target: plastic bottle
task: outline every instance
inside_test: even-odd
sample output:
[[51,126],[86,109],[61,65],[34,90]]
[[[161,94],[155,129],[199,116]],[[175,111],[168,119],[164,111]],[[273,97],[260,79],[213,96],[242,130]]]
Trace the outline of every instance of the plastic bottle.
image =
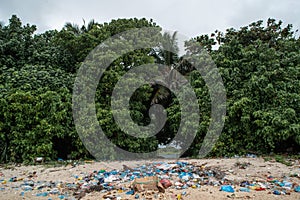
[[276,190],[272,192],[274,193],[273,194],[277,195],[281,195],[281,192],[277,190]]
[[288,188],[286,189],[291,189],[292,187],[292,183],[287,181],[283,181],[284,185],[284,187]]
[[129,195],[133,195],[134,194],[134,190],[129,190],[131,191],[127,191],[126,194]]
[[250,185],[251,184],[247,181],[243,181],[240,185],[241,187],[245,187]]
[[32,190],[32,187],[28,185],[24,185],[26,186],[23,186],[23,190],[25,191],[29,191]]
[[300,186],[296,186],[294,189],[295,192],[300,192]]
[[254,190],[259,191],[265,191],[267,189],[262,187],[258,187]]
[[48,196],[48,192],[43,192],[41,193],[37,193],[36,196],[41,197],[43,197]]
[[241,187],[239,190],[242,192],[250,192],[250,189],[245,187]]
[[54,188],[49,192],[52,194],[58,194],[59,193],[59,189],[58,188]]
[[181,200],[181,194],[177,194],[177,200]]

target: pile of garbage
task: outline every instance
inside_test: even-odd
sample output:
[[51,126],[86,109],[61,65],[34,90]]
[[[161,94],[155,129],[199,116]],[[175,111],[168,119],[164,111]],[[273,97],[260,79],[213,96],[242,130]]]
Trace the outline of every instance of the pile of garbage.
[[[227,178],[227,172],[217,167],[206,167],[207,163],[201,164],[191,163],[178,161],[173,163],[163,162],[154,162],[150,164],[145,164],[134,168],[124,165],[122,170],[113,170],[107,171],[103,169],[73,175],[74,180],[73,183],[49,181],[34,181],[35,172],[31,173],[25,178],[12,177],[8,179],[0,178],[0,196],[2,191],[6,191],[10,183],[16,183],[10,185],[11,189],[20,190],[20,196],[24,196],[27,191],[38,197],[45,197],[49,200],[53,198],[66,199],[81,199],[88,193],[95,192],[99,192],[104,200],[136,199],[163,199],[166,192],[170,189],[178,191],[173,196],[175,200],[183,199],[189,195],[185,189],[196,189],[205,186],[210,186],[219,187],[219,190],[230,193],[240,192],[263,191],[267,190],[270,194],[277,195],[288,195],[294,192],[298,192],[300,197],[300,187],[297,183],[290,181],[290,177],[283,177],[279,180],[271,176],[266,177],[265,181],[246,180],[238,182]],[[293,174],[293,177],[300,178],[299,174]],[[247,167],[247,164],[244,164],[239,167]]]

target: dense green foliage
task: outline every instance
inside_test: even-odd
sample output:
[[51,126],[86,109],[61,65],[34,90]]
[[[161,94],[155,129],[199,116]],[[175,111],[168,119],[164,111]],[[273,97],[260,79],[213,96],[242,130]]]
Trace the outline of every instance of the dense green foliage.
[[[227,115],[224,129],[219,141],[215,147],[214,154],[221,155],[225,153],[229,153],[233,154],[238,152],[242,154],[251,151],[262,153],[291,150],[295,151],[299,151],[300,123],[299,107],[300,103],[300,40],[294,37],[291,24],[284,28],[281,27],[282,23],[269,18],[266,28],[262,26],[263,21],[255,22],[238,30],[230,29],[224,34],[217,31],[211,38],[202,36],[195,39],[206,46],[221,72],[227,93]],[[211,45],[218,42],[220,46],[218,50],[212,51]]]
[[[113,20],[109,23],[99,24],[93,21],[81,27],[67,23],[61,31],[52,30],[39,34],[34,34],[36,27],[22,24],[19,18],[12,16],[8,25],[0,25],[0,162],[17,162],[30,161],[35,157],[43,155],[46,159],[92,157],[83,145],[77,134],[72,116],[72,91],[76,74],[80,66],[90,51],[107,38],[132,28],[152,27],[157,25],[145,19],[123,19]],[[229,29],[224,33],[217,31],[210,36],[204,35],[191,39],[206,48],[220,71],[227,93],[227,111],[224,129],[211,154],[219,156],[239,154],[250,152],[264,153],[290,151],[299,151],[300,137],[300,39],[295,37],[291,25],[283,28],[281,22],[269,19],[265,28],[262,21],[255,22],[238,30]],[[166,125],[155,137],[136,139],[123,133],[114,121],[110,105],[111,94],[117,81],[131,68],[142,64],[151,63],[165,64],[172,69],[163,81],[171,85],[174,74],[172,70],[177,70],[187,77],[194,89],[198,100],[201,117],[197,136],[185,156],[196,156],[201,146],[210,122],[211,104],[208,90],[202,77],[192,64],[174,54],[163,50],[164,44],[157,44],[156,48],[136,50],[117,59],[105,72],[99,83],[96,95],[96,107],[99,123],[110,139],[121,148],[133,152],[149,152],[157,149],[158,144],[167,144],[178,130],[178,125],[181,118],[178,100],[171,91],[157,83],[145,85],[136,91],[130,101],[131,117],[138,125],[147,125],[150,119],[148,115],[149,107],[155,103],[161,104],[167,109],[168,119]],[[177,52],[175,34],[172,36],[165,34],[160,36],[167,39]],[[188,41],[186,47],[192,55],[199,53],[199,48]],[[216,44],[220,45],[218,49],[212,48]],[[154,64],[149,72],[156,69]]]

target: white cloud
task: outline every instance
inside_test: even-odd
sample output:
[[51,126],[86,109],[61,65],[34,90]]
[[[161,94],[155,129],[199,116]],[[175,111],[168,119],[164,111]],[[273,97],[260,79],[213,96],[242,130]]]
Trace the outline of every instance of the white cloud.
[[192,37],[205,33],[210,33],[217,29],[223,31],[227,28],[233,27],[238,28],[260,19],[266,20],[270,17],[282,20],[287,23],[292,23],[296,29],[300,28],[299,16],[300,12],[300,5],[299,1],[285,0],[287,1],[271,0],[262,1],[260,0],[230,0],[226,1],[218,0],[205,1],[193,0],[186,1],[172,0],[167,1],[155,0],[148,1],[134,0],[121,1],[113,0],[108,1],[90,0],[81,1],[61,0],[25,0],[10,0],[8,1],[0,0],[0,21],[7,21],[12,14],[17,14],[24,23],[29,23],[36,24],[41,32],[50,28],[60,29],[67,22],[83,24],[83,18],[87,21],[94,19],[98,22],[108,22],[112,19],[123,18],[130,18],[132,17],[152,19],[165,29],[177,31],[182,34]]

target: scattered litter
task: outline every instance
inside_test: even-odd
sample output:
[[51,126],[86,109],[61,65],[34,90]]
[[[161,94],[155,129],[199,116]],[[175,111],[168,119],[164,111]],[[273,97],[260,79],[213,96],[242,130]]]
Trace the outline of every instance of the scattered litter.
[[233,187],[230,185],[222,185],[220,189],[220,191],[230,192],[233,193],[234,191]]
[[242,192],[253,193],[257,191],[266,191],[270,194],[277,195],[290,195],[291,192],[300,193],[300,185],[291,180],[291,177],[300,178],[299,174],[291,174],[290,177],[285,176],[278,178],[268,175],[263,179],[257,180],[249,175],[245,176],[247,180],[237,181],[226,176],[235,172],[235,170],[245,169],[252,164],[248,162],[236,163],[235,168],[224,171],[217,167],[207,166],[207,163],[201,164],[176,161],[178,162],[154,162],[149,164],[145,164],[134,168],[124,165],[122,170],[113,169],[115,170],[98,169],[91,172],[84,172],[72,175],[73,182],[51,181],[35,181],[38,175],[36,171],[28,172],[22,177],[12,176],[14,177],[7,177],[1,172],[0,186],[0,191],[6,191],[11,187],[12,189],[19,190],[18,194],[23,197],[28,191],[37,197],[44,197],[50,199],[80,199],[92,192],[97,192],[106,200],[139,199],[164,199],[167,192],[172,194],[172,199],[177,200],[186,199],[192,190],[202,190],[202,186],[211,186],[220,188],[220,191],[231,193],[226,196],[229,198],[238,198],[238,194],[242,194]]

